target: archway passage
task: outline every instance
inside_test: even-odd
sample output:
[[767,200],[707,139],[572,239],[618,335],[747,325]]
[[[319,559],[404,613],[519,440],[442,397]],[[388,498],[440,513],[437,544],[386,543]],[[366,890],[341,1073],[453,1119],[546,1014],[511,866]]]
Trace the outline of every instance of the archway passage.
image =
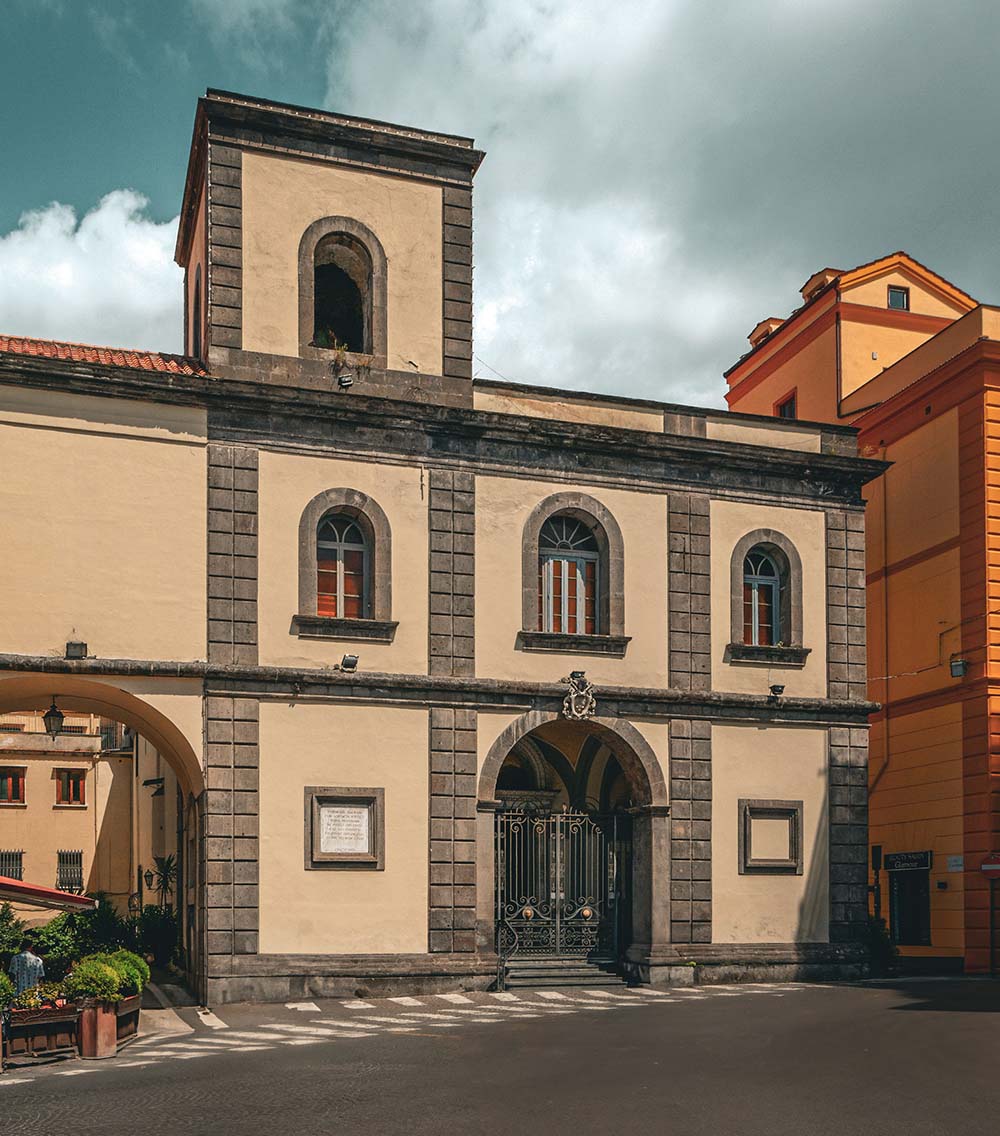
[[[192,983],[199,981],[201,950],[200,915],[203,874],[199,860],[199,835],[203,781],[201,766],[185,734],[148,700],[110,682],[70,675],[13,673],[0,681],[0,874],[63,891],[101,896],[102,933],[111,937],[101,946],[125,945],[151,955],[159,965],[181,960]],[[15,908],[15,914],[53,951],[42,932],[51,917]],[[48,965],[56,979],[61,965]],[[179,702],[175,688],[164,693]],[[58,713],[45,719],[53,705]]]
[[612,748],[590,724],[557,719],[543,724],[514,742],[496,774],[495,798],[499,806],[495,821],[495,930],[498,954],[503,958],[520,957],[584,958],[605,963],[620,963],[632,942],[633,856],[633,812],[640,799],[648,797],[648,785],[634,785]]

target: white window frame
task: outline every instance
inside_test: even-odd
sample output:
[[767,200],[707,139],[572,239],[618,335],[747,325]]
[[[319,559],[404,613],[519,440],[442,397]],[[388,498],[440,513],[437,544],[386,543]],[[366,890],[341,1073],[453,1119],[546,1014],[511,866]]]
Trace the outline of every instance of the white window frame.
[[[595,566],[594,579],[594,634],[599,633],[599,575],[597,568],[599,557],[598,553],[545,551],[541,554],[543,585],[543,632],[555,633],[555,593],[554,584],[556,563],[561,565],[561,600],[560,609],[562,633],[584,634],[586,625],[586,582],[585,565],[592,562]],[[575,566],[576,580],[575,613],[569,592],[570,568]],[[576,632],[568,632],[571,611],[575,616]]]
[[[781,574],[772,556],[766,553],[756,553],[752,548],[744,559],[744,584],[751,587],[751,622],[753,646],[760,646],[760,591],[767,587],[771,592],[771,631],[772,645],[777,645],[781,640],[781,614],[780,610],[781,590]],[[746,561],[755,554],[767,560],[773,570],[774,575],[763,575],[756,571],[746,571]]]
[[[331,558],[322,554],[332,552],[336,565],[336,619],[353,618],[344,616],[344,552],[362,552],[362,618],[370,618],[371,600],[370,592],[371,586],[369,566],[370,551],[361,528],[355,519],[349,516],[334,513],[323,517],[317,526],[316,556],[317,590],[317,612],[319,591],[318,584],[319,561]],[[327,523],[346,524],[345,532],[353,528],[359,535],[361,539],[360,543],[339,538],[335,540],[324,540],[321,534]]]

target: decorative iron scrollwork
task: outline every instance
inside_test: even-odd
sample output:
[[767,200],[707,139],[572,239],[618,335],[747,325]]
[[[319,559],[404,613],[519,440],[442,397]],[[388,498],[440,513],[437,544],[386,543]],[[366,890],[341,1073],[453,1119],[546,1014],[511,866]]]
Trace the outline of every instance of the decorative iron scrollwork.
[[591,718],[597,713],[597,707],[593,684],[587,679],[584,671],[572,671],[570,676],[562,678],[562,682],[567,684],[568,689],[563,701],[563,707],[562,714],[566,719],[574,721],[583,721]]

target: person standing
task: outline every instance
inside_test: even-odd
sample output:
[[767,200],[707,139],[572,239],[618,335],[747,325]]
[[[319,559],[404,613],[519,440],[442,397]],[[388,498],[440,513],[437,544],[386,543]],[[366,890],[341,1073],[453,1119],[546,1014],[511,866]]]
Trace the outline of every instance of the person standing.
[[19,995],[28,988],[36,985],[44,980],[44,965],[41,959],[33,952],[31,942],[28,938],[21,941],[21,951],[12,958],[9,967],[9,973],[15,988],[15,994]]

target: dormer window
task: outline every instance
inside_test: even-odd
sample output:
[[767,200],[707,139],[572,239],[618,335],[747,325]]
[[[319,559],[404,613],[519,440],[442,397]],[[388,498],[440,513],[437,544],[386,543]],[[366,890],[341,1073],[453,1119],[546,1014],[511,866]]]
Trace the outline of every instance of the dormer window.
[[888,288],[888,297],[887,304],[888,308],[893,310],[910,311],[910,291],[908,287],[896,286],[890,285]]
[[314,275],[313,346],[333,350],[342,350],[353,353],[366,353],[371,351],[372,263],[364,244],[343,233],[330,233],[318,242],[315,249],[313,269]]

